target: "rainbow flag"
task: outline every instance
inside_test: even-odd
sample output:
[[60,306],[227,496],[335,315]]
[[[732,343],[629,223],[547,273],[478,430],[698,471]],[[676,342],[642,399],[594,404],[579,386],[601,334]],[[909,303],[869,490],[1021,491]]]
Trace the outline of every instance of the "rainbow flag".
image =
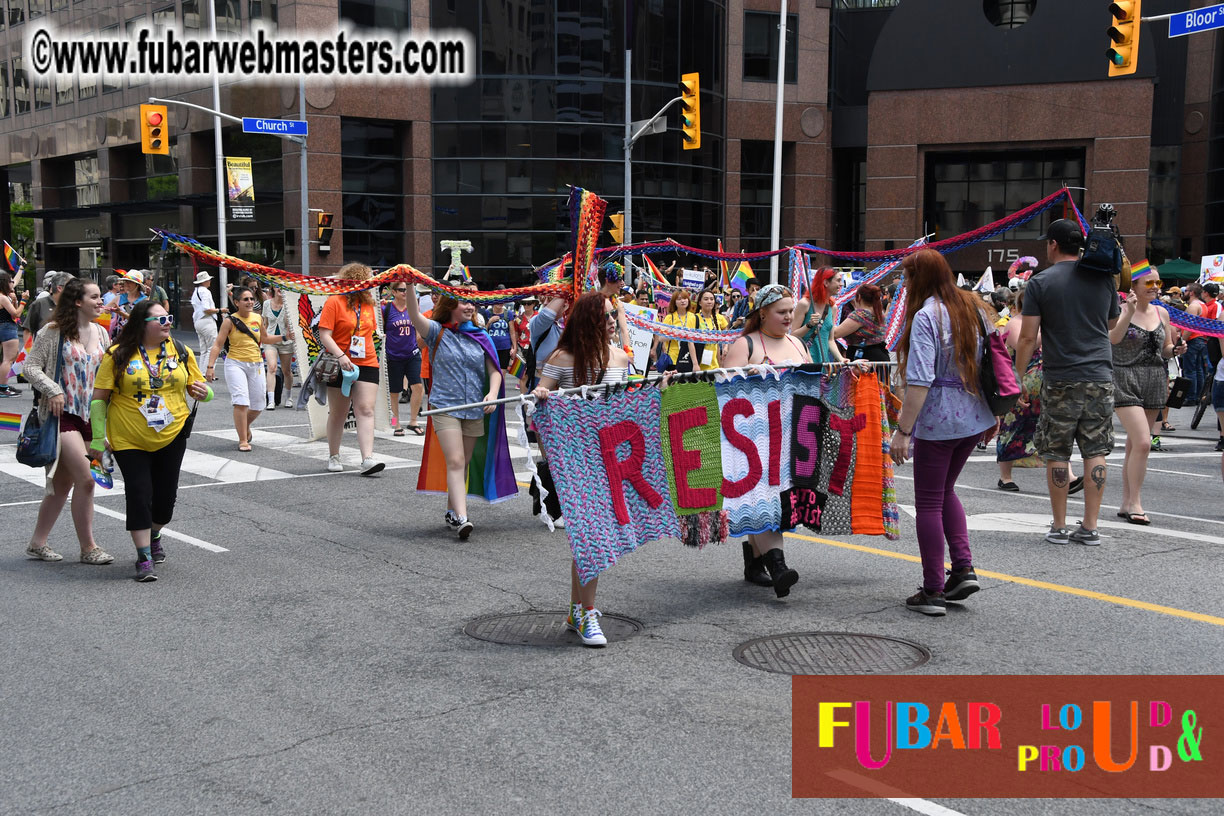
[[[719,266],[720,271],[719,280],[719,287],[720,291],[730,287],[731,283],[728,273],[728,262],[724,259],[719,259]],[[718,251],[720,254],[724,252],[721,239],[717,239]]]
[[3,241],[5,260],[13,273],[18,273],[21,267],[24,265],[25,261],[7,241]]
[[655,264],[649,256],[650,255],[644,255],[645,262],[650,272],[650,278],[652,283],[657,283],[667,285],[667,282],[664,278]]
[[15,377],[22,373],[27,353],[31,350],[34,338],[33,333],[26,341],[24,346],[15,359],[8,376]]
[[1131,281],[1136,280],[1143,276],[1155,273],[1156,271],[1150,264],[1147,259],[1145,259],[1131,265]]
[[0,430],[19,431],[21,426],[22,418],[21,414],[7,413],[0,413]]
[[730,282],[730,286],[745,295],[747,294],[747,290],[746,285],[748,280],[754,277],[753,269],[745,259],[740,264]]
[[463,279],[464,283],[471,283],[473,279],[471,275],[470,270],[466,264],[462,265]]
[[507,371],[511,377],[520,377],[525,368],[525,363],[522,357],[516,354],[515,354],[510,361]]

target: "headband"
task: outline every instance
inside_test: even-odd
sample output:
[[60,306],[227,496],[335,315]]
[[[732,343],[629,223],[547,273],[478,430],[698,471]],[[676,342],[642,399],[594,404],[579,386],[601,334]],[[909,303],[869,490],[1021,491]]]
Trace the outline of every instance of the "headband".
[[792,297],[791,291],[780,284],[771,284],[766,286],[758,291],[754,305],[754,311],[758,311],[786,297]]

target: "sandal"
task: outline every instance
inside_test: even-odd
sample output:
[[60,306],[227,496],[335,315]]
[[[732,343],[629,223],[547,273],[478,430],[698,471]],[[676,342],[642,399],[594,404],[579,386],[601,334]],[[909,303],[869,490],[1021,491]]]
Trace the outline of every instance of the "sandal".
[[400,427],[394,428],[393,435],[395,437],[404,437],[405,433],[404,428]]
[[1175,432],[1177,429],[1166,421],[1165,420],[1162,424],[1161,428],[1163,432]]
[[1118,515],[1126,520],[1128,523],[1138,525],[1147,526],[1151,524],[1150,520],[1144,512],[1136,513],[1119,513]]
[[1010,492],[1019,492],[1020,490],[1019,486],[1013,481],[1004,482],[1002,479],[998,479],[998,489]]
[[413,432],[417,436],[423,436],[425,433],[424,429],[423,429],[417,425],[410,425],[406,427]]
[[251,452],[252,450],[251,444],[248,442],[244,442],[239,444],[237,449],[241,452]]

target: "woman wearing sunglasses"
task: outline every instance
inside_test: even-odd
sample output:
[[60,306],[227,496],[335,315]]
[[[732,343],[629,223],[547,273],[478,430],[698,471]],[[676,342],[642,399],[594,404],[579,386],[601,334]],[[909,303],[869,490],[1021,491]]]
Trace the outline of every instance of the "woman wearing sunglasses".
[[294,351],[294,339],[293,324],[295,319],[286,306],[282,290],[275,287],[269,287],[263,310],[263,325],[266,334],[283,338],[280,342],[262,345],[266,372],[266,406],[268,411],[276,409],[275,390],[276,376],[279,368],[282,380],[282,405],[288,407],[292,405],[291,392],[293,383],[292,362]]
[[186,448],[185,428],[190,412],[186,397],[204,401],[212,400],[212,390],[207,386],[191,351],[170,337],[171,319],[162,306],[147,300],[134,305],[129,319],[113,345],[103,357],[94,382],[90,416],[94,450],[99,450],[103,439],[112,450],[125,481],[126,525],[137,550],[136,580],[143,582],[157,580],[153,564],[165,562],[166,555],[161,543],[161,528],[171,521],[176,500],[180,469]]
[[416,331],[408,311],[408,283],[396,282],[392,288],[394,300],[383,304],[383,323],[387,339],[386,346],[391,412],[394,427],[393,436],[401,437],[405,435],[405,426],[399,422],[400,396],[407,378],[410,396],[410,418],[406,428],[417,436],[424,436],[424,431],[417,423],[424,390],[421,372],[421,354]]
[[1156,302],[1160,285],[1157,269],[1153,266],[1133,279],[1118,321],[1110,333],[1112,348],[1115,411],[1127,434],[1123,475],[1123,494],[1118,516],[1133,524],[1148,525],[1151,521],[1143,510],[1140,493],[1151,448],[1150,428],[1166,402],[1168,385],[1166,361],[1186,352],[1186,343],[1179,338],[1175,344],[1168,311]]
[[[539,384],[533,392],[538,400],[547,399],[553,390],[584,385],[627,382],[630,359],[625,350],[616,344],[619,313],[598,290],[581,295],[571,310],[556,350],[543,365]],[[577,567],[571,561],[571,588],[570,611],[566,623],[567,628],[577,633],[584,645],[598,647],[606,645],[607,641],[598,622],[601,613],[594,607],[597,579],[593,579],[583,586],[579,581]]]
[[244,285],[232,289],[232,297],[238,311],[223,323],[214,342],[206,369],[206,375],[210,381],[215,380],[215,366],[222,349],[228,344],[227,356],[224,363],[225,380],[230,393],[234,424],[239,441],[238,451],[251,452],[252,431],[251,426],[265,405],[265,378],[262,345],[279,343],[285,340],[283,336],[270,334],[265,330],[263,317],[253,311],[257,301],[257,295]]
[[[341,472],[343,468],[339,455],[344,426],[351,405],[356,423],[356,430],[361,461],[359,466],[362,476],[372,476],[385,469],[385,464],[373,458],[374,416],[380,372],[380,364],[374,336],[377,321],[375,296],[369,288],[361,291],[330,296],[321,311],[318,327],[319,340],[325,351],[337,357],[341,369],[346,372],[357,371],[356,380],[351,383],[349,396],[344,396],[340,380],[329,386],[327,394],[328,415],[327,436],[330,454],[327,467],[328,472]],[[367,265],[349,262],[336,273],[340,280],[368,281],[373,273]]]

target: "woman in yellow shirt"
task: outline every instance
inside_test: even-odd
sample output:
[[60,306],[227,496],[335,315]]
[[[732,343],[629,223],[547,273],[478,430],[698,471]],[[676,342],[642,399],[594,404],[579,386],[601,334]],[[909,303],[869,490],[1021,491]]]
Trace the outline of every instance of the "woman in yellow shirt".
[[[716,312],[717,302],[717,297],[714,289],[708,289],[701,292],[698,298],[699,310],[696,316],[697,320],[697,328],[704,331],[717,331],[726,330],[728,326],[727,317]],[[695,355],[701,370],[709,370],[718,368],[720,348],[719,344],[714,343],[696,344]]]
[[[660,344],[664,346],[664,353],[671,361],[666,369],[681,372],[691,372],[696,368],[698,357],[696,344],[689,341],[667,340],[657,334],[651,348],[650,356],[652,363],[656,360]],[[668,312],[661,322],[675,327],[691,329],[697,327],[697,315],[693,312],[691,293],[684,289],[676,289],[668,306]]]
[[224,365],[226,384],[230,391],[234,425],[239,439],[238,451],[251,452],[252,431],[251,426],[265,406],[265,378],[262,345],[280,343],[284,338],[280,335],[271,335],[264,329],[263,316],[254,312],[256,296],[251,289],[241,286],[232,290],[232,298],[239,311],[222,324],[210,353],[206,374],[210,381],[216,379],[214,372],[216,361],[227,340],[230,345]]
[[186,397],[207,401],[213,397],[189,349],[170,338],[171,320],[164,307],[147,299],[136,304],[115,342],[103,357],[95,378],[89,417],[95,446],[103,438],[112,451],[125,480],[126,524],[137,550],[136,579],[141,582],[156,580],[152,564],[165,561],[165,552],[161,545],[161,528],[170,522],[176,500],[180,469],[186,446],[185,426],[190,414]]

